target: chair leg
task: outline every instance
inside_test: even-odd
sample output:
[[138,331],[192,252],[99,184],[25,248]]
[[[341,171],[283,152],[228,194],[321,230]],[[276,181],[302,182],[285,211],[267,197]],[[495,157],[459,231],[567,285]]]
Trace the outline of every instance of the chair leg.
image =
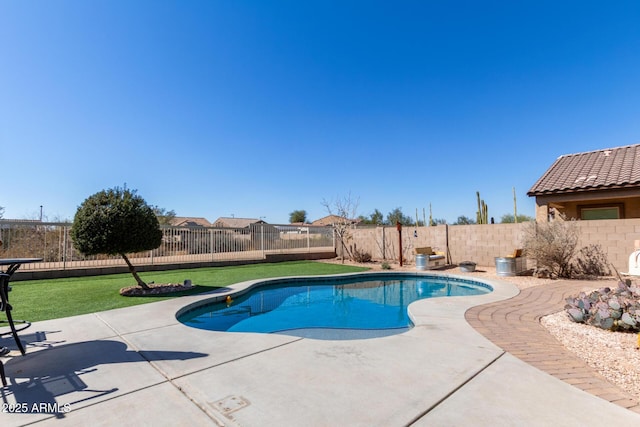
[[25,355],[25,350],[18,335],[12,318],[11,311],[10,307],[8,307],[6,311],[6,316],[8,320],[11,330],[12,334],[17,345],[22,355]]
[[7,384],[4,367],[2,360],[0,360],[0,376],[2,383],[3,387],[6,387],[7,385]]

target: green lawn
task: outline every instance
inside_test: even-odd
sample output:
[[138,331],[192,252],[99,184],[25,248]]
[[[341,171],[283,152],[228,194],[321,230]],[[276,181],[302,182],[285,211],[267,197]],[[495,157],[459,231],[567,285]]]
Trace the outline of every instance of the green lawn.
[[364,271],[368,268],[347,266],[308,261],[266,264],[257,264],[240,266],[204,268],[149,272],[139,273],[144,281],[159,283],[180,283],[189,278],[196,287],[192,290],[167,296],[124,297],[119,295],[120,288],[134,285],[135,281],[130,274],[123,274],[86,277],[12,282],[11,303],[14,308],[12,312],[14,319],[27,319],[31,321],[37,321],[71,316],[159,301],[176,297],[204,292],[246,280],[285,276],[333,274]]

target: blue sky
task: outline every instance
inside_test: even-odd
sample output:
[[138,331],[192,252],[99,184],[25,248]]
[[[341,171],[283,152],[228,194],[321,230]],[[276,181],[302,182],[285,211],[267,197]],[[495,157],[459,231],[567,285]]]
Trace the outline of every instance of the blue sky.
[[431,205],[433,216],[453,223],[461,214],[475,219],[477,190],[489,206],[489,215],[498,218],[513,211],[512,187],[516,187],[519,213],[534,216],[534,200],[525,193],[559,155],[640,143],[640,1],[241,1],[84,0],[4,1],[0,2],[0,148],[3,162],[0,183],[0,205],[5,207],[4,218],[38,218],[41,204],[46,219],[71,219],[84,199],[97,191],[126,184],[151,203],[185,216],[205,217],[212,221],[220,216],[265,217],[266,222],[286,223],[292,210],[306,210],[310,221],[328,215],[321,202],[348,196],[359,200],[358,214],[369,215],[376,208],[385,214],[398,206],[410,217]]

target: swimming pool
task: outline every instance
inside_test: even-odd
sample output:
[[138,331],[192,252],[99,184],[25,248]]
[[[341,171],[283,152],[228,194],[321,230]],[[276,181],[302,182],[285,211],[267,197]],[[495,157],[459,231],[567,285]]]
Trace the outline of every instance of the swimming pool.
[[344,339],[376,337],[400,333],[413,327],[407,311],[408,304],[421,299],[441,297],[480,295],[493,291],[490,285],[466,279],[411,273],[369,273],[345,276],[292,278],[261,281],[242,295],[233,296],[231,301],[220,301],[221,297],[215,297],[187,307],[177,313],[179,322],[192,327],[216,331],[239,332],[278,333],[322,339]]

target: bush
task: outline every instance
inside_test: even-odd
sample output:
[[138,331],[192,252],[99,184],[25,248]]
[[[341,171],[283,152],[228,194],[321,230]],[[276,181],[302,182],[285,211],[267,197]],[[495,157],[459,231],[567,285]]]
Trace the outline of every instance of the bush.
[[552,276],[560,278],[570,278],[572,274],[573,270],[571,262],[575,254],[578,241],[578,233],[576,225],[574,221],[552,221],[554,222],[542,223],[531,222],[525,229],[523,244],[524,252],[526,256],[535,260],[538,268],[544,268],[548,269]]
[[364,263],[369,262],[373,259],[370,253],[364,251],[360,251],[355,244],[349,247],[349,251],[351,255],[351,260],[352,260],[359,263]]
[[607,257],[600,245],[589,245],[581,249],[577,255],[575,264],[573,266],[574,273],[589,276],[593,276],[597,277],[610,275],[611,272],[608,266],[608,262]]
[[576,297],[566,298],[565,310],[574,322],[583,323],[599,327],[606,330],[619,331],[640,332],[640,288],[620,282],[615,290],[608,287],[593,291],[588,294],[582,292]]
[[354,249],[352,253],[352,260],[359,263],[364,263],[369,262],[373,259],[372,258],[371,254],[367,252],[361,251]]

